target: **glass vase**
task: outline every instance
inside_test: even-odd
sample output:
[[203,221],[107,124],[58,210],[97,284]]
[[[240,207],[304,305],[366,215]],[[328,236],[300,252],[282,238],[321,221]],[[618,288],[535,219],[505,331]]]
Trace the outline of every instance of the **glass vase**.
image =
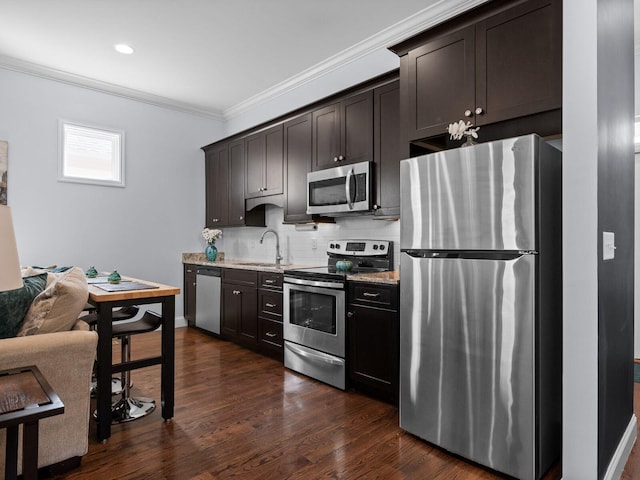
[[460,146],[462,147],[467,147],[475,145],[476,143],[471,135],[467,135],[466,137],[466,141]]
[[212,262],[216,260],[218,251],[216,247],[214,242],[209,242],[211,243],[207,243],[207,245],[205,249],[205,254],[207,261],[211,261]]

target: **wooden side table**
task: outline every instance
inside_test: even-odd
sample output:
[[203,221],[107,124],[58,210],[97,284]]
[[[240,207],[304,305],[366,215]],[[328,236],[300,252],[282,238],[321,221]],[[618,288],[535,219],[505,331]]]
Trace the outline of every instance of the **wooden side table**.
[[5,475],[6,480],[15,480],[17,476],[18,434],[19,425],[23,423],[22,480],[37,480],[38,460],[38,425],[40,419],[64,413],[64,405],[58,396],[35,365],[21,368],[0,371],[0,428],[7,428],[6,444]]

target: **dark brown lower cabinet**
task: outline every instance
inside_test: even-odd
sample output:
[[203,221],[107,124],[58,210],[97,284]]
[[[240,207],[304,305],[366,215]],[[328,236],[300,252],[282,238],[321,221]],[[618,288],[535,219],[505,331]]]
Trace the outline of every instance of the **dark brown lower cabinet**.
[[196,286],[197,276],[196,278],[197,267],[192,264],[183,264],[183,315],[189,327],[195,326],[196,298]]
[[347,356],[350,385],[356,389],[394,404],[398,404],[399,384],[399,330],[398,287],[393,285],[368,284],[360,282],[349,285],[349,302],[347,310],[348,350]]
[[225,338],[252,349],[257,349],[258,343],[257,298],[257,272],[248,270],[224,269],[222,275],[221,335]]
[[282,303],[283,299],[282,289],[283,275],[275,273],[259,272],[258,309],[259,343],[259,352],[283,362],[283,325],[282,321],[283,307]]

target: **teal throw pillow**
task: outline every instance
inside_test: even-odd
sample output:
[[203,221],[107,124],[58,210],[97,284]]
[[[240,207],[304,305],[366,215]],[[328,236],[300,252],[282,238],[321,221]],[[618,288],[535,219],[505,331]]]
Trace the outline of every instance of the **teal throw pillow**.
[[0,339],[5,338],[15,337],[34,298],[46,288],[47,272],[40,274],[23,278],[23,287],[13,290],[0,292]]

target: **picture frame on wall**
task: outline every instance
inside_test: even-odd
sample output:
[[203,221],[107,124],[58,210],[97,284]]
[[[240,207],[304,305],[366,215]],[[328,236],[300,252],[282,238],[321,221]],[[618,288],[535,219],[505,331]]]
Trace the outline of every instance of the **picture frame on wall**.
[[7,205],[7,188],[8,166],[8,142],[0,140],[0,205]]

